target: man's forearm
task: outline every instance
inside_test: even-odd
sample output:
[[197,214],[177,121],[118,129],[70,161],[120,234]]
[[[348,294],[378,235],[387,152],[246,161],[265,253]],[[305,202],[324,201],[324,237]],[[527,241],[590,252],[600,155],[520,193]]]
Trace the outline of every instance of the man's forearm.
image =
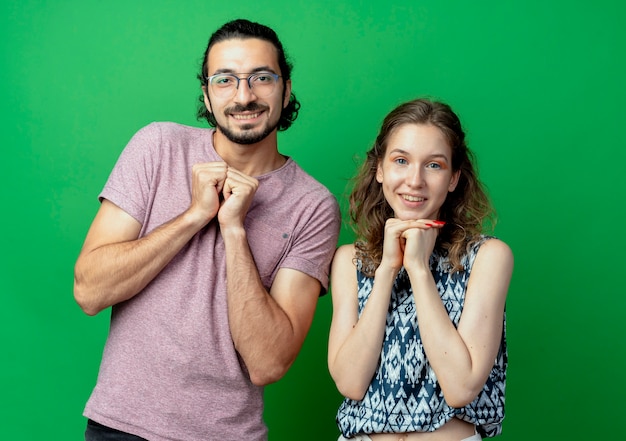
[[199,223],[188,216],[183,214],[139,239],[103,245],[91,250],[82,250],[75,268],[74,287],[75,298],[83,310],[89,315],[93,315],[110,306],[131,298],[138,293],[152,280],[157,276],[160,272],[201,227]]
[[269,384],[281,378],[294,361],[301,345],[288,316],[263,286],[247,242],[245,230],[228,231],[224,237],[227,261],[228,305],[230,329],[235,346],[247,366],[252,382],[258,385]]

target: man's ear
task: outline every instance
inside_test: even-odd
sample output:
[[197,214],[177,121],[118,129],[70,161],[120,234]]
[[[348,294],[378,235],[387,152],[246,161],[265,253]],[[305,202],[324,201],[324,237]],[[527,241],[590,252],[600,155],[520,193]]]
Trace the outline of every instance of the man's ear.
[[291,79],[285,82],[285,90],[283,104],[283,109],[286,108],[289,103],[291,96],[292,86]]
[[201,86],[203,92],[204,98],[204,102],[205,106],[210,113],[212,113],[211,105],[210,100],[208,96],[208,93],[207,86],[202,85],[204,86]]

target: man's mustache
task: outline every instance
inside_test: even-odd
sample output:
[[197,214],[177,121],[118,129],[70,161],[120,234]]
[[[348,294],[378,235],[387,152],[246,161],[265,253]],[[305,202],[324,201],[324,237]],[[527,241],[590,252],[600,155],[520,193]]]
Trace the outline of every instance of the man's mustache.
[[262,111],[267,109],[267,107],[259,105],[258,103],[252,102],[245,106],[241,105],[236,105],[225,109],[225,113],[229,114],[232,113],[253,112],[258,111]]

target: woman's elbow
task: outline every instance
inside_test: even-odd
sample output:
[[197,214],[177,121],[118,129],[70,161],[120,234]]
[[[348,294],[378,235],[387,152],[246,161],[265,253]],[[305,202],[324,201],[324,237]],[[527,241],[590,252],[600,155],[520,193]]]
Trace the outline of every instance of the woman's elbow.
[[359,388],[339,388],[338,386],[338,391],[346,398],[356,401],[362,401],[365,396],[365,394],[367,390],[367,388],[363,389]]
[[355,380],[354,378],[350,378],[342,379],[337,376],[333,376],[331,373],[337,389],[341,395],[347,398],[352,400],[359,401],[363,399],[367,391],[369,384],[364,384]]
[[468,405],[475,400],[478,395],[480,391],[473,388],[459,388],[458,390],[450,391],[443,391],[445,402],[450,406],[454,408],[462,408]]

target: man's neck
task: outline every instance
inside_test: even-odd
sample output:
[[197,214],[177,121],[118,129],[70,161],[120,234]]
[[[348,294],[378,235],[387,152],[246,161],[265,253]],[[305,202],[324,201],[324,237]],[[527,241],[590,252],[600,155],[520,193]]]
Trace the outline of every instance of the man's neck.
[[277,135],[276,131],[273,132],[260,142],[247,145],[234,143],[224,136],[219,130],[215,130],[213,137],[213,145],[216,151],[225,162],[230,166],[249,176],[259,176],[268,173],[281,167],[286,161],[286,157],[279,153],[277,147]]

